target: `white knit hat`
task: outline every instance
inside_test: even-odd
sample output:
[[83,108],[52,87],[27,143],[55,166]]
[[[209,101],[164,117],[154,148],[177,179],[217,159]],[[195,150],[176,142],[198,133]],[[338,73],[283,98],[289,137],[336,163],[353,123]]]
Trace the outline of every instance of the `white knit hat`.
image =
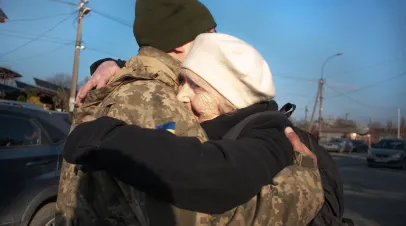
[[181,67],[191,70],[207,82],[229,101],[238,108],[244,108],[258,102],[265,100],[269,100],[275,97],[275,89],[272,78],[272,74],[268,65],[259,52],[254,47],[235,37],[229,35],[218,33],[206,33],[198,35],[192,48]]

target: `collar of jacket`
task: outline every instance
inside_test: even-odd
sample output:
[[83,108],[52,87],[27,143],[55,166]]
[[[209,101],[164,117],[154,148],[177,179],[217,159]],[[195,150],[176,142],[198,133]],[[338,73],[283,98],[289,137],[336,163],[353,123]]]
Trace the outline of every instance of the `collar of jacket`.
[[[169,54],[162,51],[156,48],[148,46],[144,46],[146,47],[141,47],[138,54],[140,56],[145,56],[152,57],[159,60],[160,61],[164,64],[176,75],[178,75],[180,71],[181,66],[181,62],[169,55]],[[176,81],[178,79],[176,78],[172,78]]]
[[[166,53],[153,47],[147,47],[149,46],[140,48],[138,55],[132,58],[126,62],[125,67],[121,69],[115,77],[110,80],[108,84],[104,87],[90,91],[85,101],[85,105],[92,105],[92,103],[97,102],[104,98],[108,95],[119,85],[123,83],[123,81],[131,81],[132,76],[128,76],[134,71],[135,68],[139,68],[142,63],[139,58],[142,57],[150,57],[155,59],[167,66],[173,73],[172,75],[169,74],[168,73],[168,77],[171,76],[170,81],[167,82],[174,84],[174,89],[176,89],[178,84],[177,85],[178,78],[173,76],[173,75],[178,76],[180,70],[181,62],[172,57]],[[169,79],[161,78],[160,80],[164,81]],[[136,73],[140,75],[136,77],[142,77],[141,73]]]

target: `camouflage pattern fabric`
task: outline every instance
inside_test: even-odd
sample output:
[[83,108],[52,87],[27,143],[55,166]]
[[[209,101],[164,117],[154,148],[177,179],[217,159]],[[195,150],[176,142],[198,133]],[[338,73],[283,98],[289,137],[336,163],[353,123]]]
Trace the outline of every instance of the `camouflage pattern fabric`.
[[307,226],[320,210],[324,203],[324,194],[319,171],[312,158],[297,151],[294,157],[295,164],[285,168],[274,177],[272,185],[264,186],[259,193],[245,204],[237,207],[220,215],[211,215],[199,213],[197,217],[200,221],[195,225],[202,226],[243,226],[247,225],[258,226]]
[[[279,173],[273,180],[273,185],[264,186],[258,194],[245,204],[219,215],[211,215],[184,210],[156,200],[117,180],[105,171],[85,173],[64,161],[62,166],[57,205],[56,225],[127,225],[142,226],[149,225],[153,226],[178,225],[182,226],[231,225],[239,226],[246,225],[306,225],[317,214],[323,203],[323,194],[318,169],[301,154],[294,155],[298,166],[289,166]],[[151,47],[143,47],[137,56],[128,61],[125,66],[109,83],[106,87],[91,91],[83,104],[75,109],[72,129],[88,116],[100,117],[105,115],[117,118],[131,124],[136,124],[146,128],[155,128],[159,125],[172,121],[176,123],[175,134],[179,136],[190,136],[197,137],[203,142],[207,140],[206,135],[192,114],[183,104],[176,100],[177,80],[180,64],[175,60],[165,53]]]
[[[175,91],[178,87],[177,77],[180,67],[180,63],[165,53],[150,47],[145,47],[140,50],[139,55],[128,61],[123,69],[119,71],[106,87],[91,91],[83,104],[75,109],[74,120],[71,130],[88,116],[100,117],[105,115],[117,118],[131,124],[136,124],[148,128],[154,128],[158,125],[171,121],[176,123],[175,135],[198,137],[202,142],[207,140],[206,135],[191,112],[184,104],[177,101]],[[61,170],[61,177],[57,202],[57,225],[171,225],[175,225],[175,218],[191,220],[190,226],[195,220],[193,212],[180,210],[155,200],[117,180],[105,172],[97,172],[85,173],[75,168],[75,166],[64,161]]]

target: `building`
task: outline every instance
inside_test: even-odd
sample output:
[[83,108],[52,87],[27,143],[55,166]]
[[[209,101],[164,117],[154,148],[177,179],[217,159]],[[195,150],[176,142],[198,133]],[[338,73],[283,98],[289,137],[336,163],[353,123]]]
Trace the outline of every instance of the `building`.
[[70,89],[54,84],[38,78],[34,78],[35,85],[31,85],[17,80],[24,77],[18,73],[6,68],[0,68],[0,99],[15,100],[24,101],[28,101],[29,96],[35,99],[37,104],[44,104],[40,107],[43,107],[47,109],[58,110],[62,111],[67,108],[68,94],[69,96]]
[[0,98],[4,99],[15,100],[19,96],[21,91],[20,89],[16,87],[16,83],[15,82],[17,79],[23,77],[20,74],[9,69],[0,67]]
[[355,139],[364,140],[369,143],[370,132],[368,128],[360,126],[356,126],[358,127],[347,128],[349,127],[333,127],[335,128],[328,127],[322,128],[319,141],[322,144],[327,142],[334,138],[342,138],[344,137],[348,139]]
[[[396,128],[389,129],[385,128],[371,128],[370,131],[372,143],[376,143],[380,141],[379,140],[386,138],[397,138],[398,129]],[[402,139],[406,139],[406,127],[400,129],[400,135]]]
[[1,8],[0,9],[0,23],[5,23],[6,22],[8,18]]

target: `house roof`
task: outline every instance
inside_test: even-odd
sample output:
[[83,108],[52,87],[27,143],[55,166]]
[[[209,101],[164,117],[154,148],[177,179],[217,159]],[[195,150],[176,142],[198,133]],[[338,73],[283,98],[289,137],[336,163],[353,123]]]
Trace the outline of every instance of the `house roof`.
[[3,12],[1,8],[0,9],[0,23],[2,23],[6,22],[6,21],[8,18],[4,12]]
[[20,81],[15,81],[17,88],[22,89],[36,88],[38,88],[34,86]]
[[0,67],[0,79],[6,79],[19,78],[24,77],[18,73],[6,68],[2,67]]
[[69,90],[68,88],[57,85],[41,79],[35,78],[34,77],[35,84],[39,87],[43,89],[45,89],[56,92],[60,89],[65,90]]

